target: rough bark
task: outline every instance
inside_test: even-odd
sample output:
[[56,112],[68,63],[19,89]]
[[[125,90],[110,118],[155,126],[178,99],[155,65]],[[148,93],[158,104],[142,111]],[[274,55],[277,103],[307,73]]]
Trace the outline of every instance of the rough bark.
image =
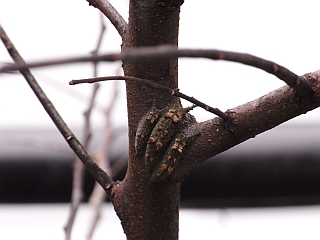
[[[175,137],[179,135],[179,141],[174,141],[168,150],[179,154],[179,160],[161,182],[155,182],[152,178],[153,172],[146,169],[145,155],[135,152],[135,138],[139,122],[155,102],[158,109],[168,106],[174,101],[172,95],[136,82],[127,82],[127,94],[129,133],[129,161],[127,173],[124,180],[114,185],[113,180],[100,168],[75,137],[62,119],[27,68],[23,60],[0,26],[0,36],[10,54],[17,64],[25,67],[19,69],[70,146],[111,198],[128,239],[160,239],[178,239],[178,232],[180,184],[193,167],[211,157],[299,115],[318,107],[320,103],[320,71],[312,73],[299,77],[292,74],[289,86],[282,87],[258,99],[228,111],[230,118],[217,118],[201,123],[196,123],[192,115],[183,116],[182,132],[175,132]],[[178,35],[180,6],[184,0],[130,0],[130,14],[128,26],[109,4],[105,5],[92,1],[96,7],[109,9],[105,13],[118,30],[123,40],[123,48],[164,45],[162,44],[178,45]],[[148,80],[174,89],[178,87],[177,58],[157,60],[148,60],[132,63],[123,61],[124,75]],[[269,72],[279,73],[278,65],[269,62],[267,69],[261,68]],[[183,133],[195,137],[185,149],[187,138]],[[229,60],[222,55],[211,59]],[[280,71],[280,75],[287,75],[288,73]],[[254,65],[244,60],[244,64]],[[169,160],[169,158],[160,158],[160,160]],[[284,80],[282,76],[275,75]],[[160,153],[165,155],[167,151]]]
[[195,166],[209,158],[218,154],[257,135],[273,128],[293,118],[319,107],[320,103],[320,71],[307,74],[301,77],[306,82],[311,85],[313,93],[306,97],[300,97],[297,92],[288,86],[281,87],[257,99],[232,109],[228,111],[234,120],[228,121],[224,121],[220,118],[215,118],[202,123],[198,123],[191,126],[189,131],[198,131],[202,134],[197,140],[192,142],[185,154],[186,157],[181,166],[177,167],[172,180],[178,182],[183,180]]
[[[113,191],[114,196],[113,203],[116,211],[120,219],[125,233],[128,239],[155,239],[178,239],[179,217],[180,183],[154,184],[150,182],[151,175],[146,169],[143,156],[138,156],[135,154],[134,141],[138,123],[142,116],[151,108],[153,100],[156,98],[156,104],[159,109],[166,106],[173,100],[171,95],[156,90],[137,83],[127,83],[126,87],[127,93],[127,102],[129,125],[129,161],[127,173],[125,178],[120,184],[116,185]],[[128,28],[128,33],[122,48],[130,47],[153,46],[164,44],[178,45],[178,38],[179,18],[181,1],[137,0],[132,0],[130,4]],[[125,75],[130,76],[147,79],[172,88],[176,88],[178,75],[177,70],[177,59],[173,60],[161,61],[145,61],[132,64],[124,62],[123,66]]]
[[[311,84],[301,84],[308,86],[312,85],[314,95],[303,97],[299,96],[296,91],[287,86],[274,91],[258,99],[228,111],[232,119],[225,120],[216,118],[203,123],[197,123],[189,113],[183,121],[183,132],[189,134],[200,133],[183,152],[183,156],[180,164],[174,167],[171,176],[165,181],[153,183],[151,173],[146,168],[144,155],[135,153],[135,138],[139,122],[152,106],[154,99],[158,109],[168,106],[174,100],[169,93],[164,93],[158,89],[153,89],[141,83],[126,81],[129,134],[129,160],[127,172],[125,179],[114,186],[112,193],[115,210],[120,219],[125,233],[130,240],[135,239],[178,239],[180,184],[193,167],[211,157],[288,120],[313,109],[320,105],[319,74],[302,76],[301,81],[307,81]],[[127,34],[123,42],[123,49],[130,47],[156,46],[165,44],[178,45],[178,38],[179,16],[181,1],[150,0],[132,0],[130,3],[129,18]],[[125,75],[149,80],[174,89],[178,87],[177,59],[172,60],[151,60],[132,63],[124,61],[123,66]]]

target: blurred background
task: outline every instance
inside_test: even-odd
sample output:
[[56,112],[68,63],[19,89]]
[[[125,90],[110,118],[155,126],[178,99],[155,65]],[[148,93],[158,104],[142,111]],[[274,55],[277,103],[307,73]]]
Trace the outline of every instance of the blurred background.
[[[319,239],[318,226],[320,222],[320,137],[319,108],[287,122],[201,164],[190,175],[182,185],[180,228],[180,239],[199,237],[206,239],[257,239],[283,238],[300,239]],[[72,185],[73,154],[20,74],[0,74],[0,237],[7,239],[29,236],[35,239],[63,239],[63,228],[68,216]],[[318,32],[318,4],[314,1],[303,1],[281,2],[273,0],[267,2],[245,1],[211,1],[185,1],[181,9],[180,48],[202,48],[219,49],[249,53],[278,63],[300,75],[320,69],[318,62],[320,36]],[[89,55],[96,46],[101,26],[99,12],[85,1],[59,0],[51,2],[35,0],[25,1],[0,1],[0,22],[24,59],[28,61],[85,55]],[[234,63],[197,59],[179,59],[179,87],[182,92],[224,111],[257,98],[284,85],[280,80],[260,70]],[[73,79],[93,77],[93,64],[87,63],[37,69],[32,71],[42,87],[69,126],[79,138],[83,138],[84,113],[92,92],[93,85],[68,86],[68,82]],[[109,123],[112,127],[112,136],[108,154],[112,166],[126,157],[127,147],[127,130],[125,86],[123,82],[118,82],[119,91]],[[91,118],[92,138],[89,147],[91,153],[97,152],[104,138],[105,120],[104,110],[113,97],[114,83],[105,81],[100,86]],[[102,217],[93,239],[102,239],[109,233],[116,239],[125,239],[120,224],[109,203],[104,203]],[[100,52],[119,52],[121,40],[112,25],[105,18],[106,30]],[[85,227],[90,219],[90,207],[84,203],[80,208],[74,228],[74,239],[85,239]],[[99,76],[116,75],[120,68],[120,63],[98,63]],[[128,18],[128,0],[111,1],[124,18]],[[85,182],[85,203],[91,195],[94,183],[91,177],[86,173]],[[200,122],[214,117],[197,107],[192,113]],[[4,47],[0,45],[0,65],[13,62]],[[116,169],[115,177],[121,180],[125,173],[125,164]]]

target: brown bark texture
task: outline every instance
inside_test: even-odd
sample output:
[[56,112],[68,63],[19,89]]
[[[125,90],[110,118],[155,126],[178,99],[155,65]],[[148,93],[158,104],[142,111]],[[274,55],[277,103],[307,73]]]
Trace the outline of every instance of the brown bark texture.
[[[164,177],[164,181],[152,182],[152,171],[146,167],[145,155],[137,153],[135,143],[138,126],[141,120],[155,104],[157,109],[167,108],[175,100],[170,93],[163,93],[161,90],[149,87],[141,83],[126,81],[129,133],[129,160],[127,172],[124,180],[116,184],[112,191],[112,199],[115,210],[120,219],[125,233],[130,240],[135,239],[173,240],[178,239],[179,221],[180,184],[194,167],[205,160],[282,123],[299,115],[318,107],[320,103],[320,95],[319,72],[303,75],[302,80],[311,84],[313,93],[308,96],[299,96],[296,91],[288,86],[278,89],[256,100],[226,111],[232,117],[228,121],[218,117],[198,124],[189,112],[183,117],[181,126],[183,134],[194,137],[185,148],[186,138],[175,144],[169,146],[172,150],[180,147],[182,154],[179,158],[179,162],[170,169],[170,177]],[[122,50],[134,47],[153,46],[168,44],[178,47],[179,12],[182,1],[174,0],[130,0],[129,19],[126,35],[123,39]],[[146,60],[138,62],[123,61],[123,67],[125,75],[149,80],[174,89],[178,87],[178,68],[177,59],[172,60]],[[164,151],[158,153],[164,155]],[[163,168],[168,170],[167,166]]]
[[[113,194],[113,203],[116,211],[120,219],[125,233],[128,239],[160,239],[178,239],[179,210],[180,190],[180,183],[153,184],[150,182],[151,174],[146,170],[145,163],[144,155],[136,155],[134,145],[134,141],[139,121],[147,112],[152,106],[154,99],[156,104],[159,109],[168,105],[173,99],[169,93],[165,94],[158,90],[150,88],[138,83],[127,83],[126,87],[127,95],[127,102],[129,125],[129,160],[127,172],[125,179],[119,184],[114,187]],[[130,47],[155,46],[165,44],[178,46],[178,34],[180,7],[181,1],[138,0],[134,0],[130,2],[128,29],[127,35],[123,44],[123,49]],[[130,63],[124,62],[123,67],[126,76],[132,76],[149,80],[173,88],[177,87],[178,70],[177,59],[173,60],[149,61],[144,61],[137,63]]]
[[[115,183],[107,173],[103,171],[73,134],[42,90],[0,25],[0,37],[10,54],[17,64],[25,67],[19,69],[65,139],[95,179],[104,189],[112,201],[116,212],[120,219],[125,233],[129,240],[172,240],[178,239],[179,219],[180,184],[194,167],[209,158],[295,117],[312,110],[320,106],[320,71],[306,74],[300,77],[274,63],[260,59],[257,65],[257,58],[248,55],[238,54],[220,54],[210,59],[230,60],[261,68],[285,81],[288,85],[271,92],[257,99],[227,111],[225,118],[217,117],[199,124],[189,112],[194,106],[187,108],[182,108],[178,98],[174,97],[170,92],[164,92],[159,88],[155,88],[137,81],[126,81],[129,134],[129,159],[127,173],[123,181]],[[168,45],[178,48],[178,36],[180,7],[184,0],[131,0],[129,8],[129,20],[128,25],[107,1],[91,0],[92,4],[102,10],[117,29],[123,40],[122,49],[130,52],[132,48]],[[156,58],[133,62],[127,59],[123,61],[123,68],[126,76],[142,79],[168,87],[174,91],[178,91],[178,59],[174,56],[170,58]]]

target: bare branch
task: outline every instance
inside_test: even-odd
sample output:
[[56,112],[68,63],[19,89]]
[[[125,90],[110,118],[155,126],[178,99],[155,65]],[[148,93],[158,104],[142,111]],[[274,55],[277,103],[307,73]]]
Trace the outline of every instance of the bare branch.
[[[20,70],[20,72],[25,78],[31,88],[46,111],[58,129],[71,148],[83,163],[90,173],[94,178],[103,188],[107,193],[111,199],[111,191],[114,185],[114,183],[111,177],[99,167],[92,157],[78,140],[72,132],[68,127],[59,114],[52,103],[43,91],[30,71],[26,68]],[[26,65],[26,64],[20,55],[0,24],[0,35],[1,39],[15,63],[19,65]]]
[[99,9],[110,21],[116,29],[123,40],[125,38],[127,31],[128,26],[126,22],[123,18],[117,11],[110,3],[108,0],[86,0],[90,3],[88,4],[91,5]]
[[[118,92],[118,86],[117,82],[115,82],[111,100],[106,108],[104,112],[105,120],[105,131],[104,129],[105,134],[104,139],[99,149],[95,155],[95,158],[102,168],[111,176],[114,176],[110,167],[110,162],[109,151],[112,134],[112,129],[111,118],[112,112],[115,106],[115,101],[117,100]],[[93,191],[90,197],[89,201],[93,208],[93,217],[87,235],[87,240],[92,239],[93,234],[97,224],[100,217],[101,207],[105,199],[105,194],[98,184],[95,184]]]
[[[93,54],[91,55],[96,57],[101,46],[104,35],[106,31],[106,26],[103,20],[103,16],[102,14],[98,14],[100,15],[100,23],[101,29],[100,27],[100,32],[96,47],[95,48],[91,53]],[[98,76],[98,62],[94,62],[93,70],[94,68],[93,76],[96,77]]]
[[65,234],[65,238],[66,240],[70,240],[71,238],[71,234],[73,225],[76,215],[79,206],[82,200],[84,195],[82,190],[84,178],[84,165],[77,158],[74,164],[73,174],[72,189],[72,193],[70,211],[69,217],[67,223],[64,228]]
[[[74,163],[73,178],[72,190],[71,205],[71,210],[68,221],[64,229],[65,229],[66,240],[71,240],[71,233],[76,214],[79,206],[83,198],[83,194],[84,170],[84,166],[78,158],[76,158]],[[94,102],[99,86],[98,84],[93,85],[93,89],[87,110],[84,113],[85,120],[83,144],[86,149],[89,144],[91,138],[90,117],[94,106]]]
[[236,62],[255,67],[274,75],[282,80],[302,96],[306,96],[312,93],[311,85],[304,78],[297,75],[286,68],[276,63],[248,54],[224,51],[214,50],[177,49],[175,46],[165,45],[166,46],[149,47],[126,49],[120,54],[108,54],[92,57],[87,57],[69,58],[57,60],[37,62],[26,65],[7,66],[0,68],[0,72],[7,72],[20,69],[55,65],[71,63],[104,61],[139,61],[146,60],[173,59],[179,57],[204,58],[215,60],[222,60]]
[[[84,169],[84,165],[76,158],[74,163],[73,180],[73,184],[71,202],[71,210],[69,218],[67,223],[65,229],[66,240],[71,240],[71,235],[72,229],[76,214],[83,197]],[[87,148],[92,135],[91,130],[90,117],[95,104],[95,100],[99,87],[99,83],[93,85],[92,93],[89,102],[88,106],[84,113],[85,126],[84,127],[84,147]],[[102,41],[106,28],[103,20],[103,16],[100,12],[100,33],[97,44],[95,48],[92,52],[92,56],[96,56],[100,48]],[[98,62],[94,62],[93,67],[93,76],[97,77],[98,73]],[[89,231],[89,236],[92,236],[96,223],[97,219],[94,219],[93,226]],[[102,193],[99,194],[104,195],[100,197],[105,199],[105,194],[99,185],[99,189]],[[105,169],[102,163],[96,158],[98,165],[99,163],[101,167],[104,171]],[[97,187],[97,183],[94,185]]]
[[212,119],[202,123],[197,123],[191,126],[189,132],[199,132],[202,134],[197,139],[190,144],[186,154],[187,157],[183,163],[184,166],[177,168],[177,173],[173,173],[173,180],[179,182],[198,164],[238,144],[256,136],[261,133],[271,129],[293,118],[319,107],[320,103],[320,72],[315,72],[304,75],[308,82],[312,84],[315,94],[305,98],[301,99],[291,87],[284,86],[273,91],[248,103],[238,106],[228,111],[234,119],[229,122],[224,122],[217,118]]
[[89,224],[89,228],[86,237],[87,240],[91,240],[101,215],[101,207],[104,201],[105,201],[106,195],[101,188],[97,183],[95,183],[94,188],[89,200],[91,207],[92,205],[93,215],[91,221]]
[[137,81],[151,87],[163,90],[164,91],[169,93],[174,96],[183,98],[184,99],[191,102],[200,107],[220,117],[225,120],[231,120],[231,117],[227,114],[216,108],[211,107],[204,103],[198,100],[193,97],[188,96],[182,93],[176,89],[174,89],[155,83],[150,81],[146,79],[142,79],[134,77],[126,76],[109,76],[107,77],[102,77],[83,79],[77,80],[73,80],[69,82],[69,85],[74,85],[82,83],[93,83],[102,81],[113,80],[114,80]]

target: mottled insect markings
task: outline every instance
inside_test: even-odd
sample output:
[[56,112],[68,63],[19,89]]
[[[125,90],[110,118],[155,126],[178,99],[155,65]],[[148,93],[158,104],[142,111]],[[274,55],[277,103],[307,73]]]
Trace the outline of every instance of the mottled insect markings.
[[155,107],[155,102],[150,110],[141,120],[138,126],[135,142],[135,149],[137,154],[144,153],[144,156],[146,168],[152,175],[151,180],[153,182],[165,179],[171,174],[177,164],[181,159],[184,148],[192,138],[196,135],[186,136],[182,133],[182,128],[181,123],[187,112],[193,109],[195,105],[184,108],[180,106],[179,98],[175,98],[173,104],[169,107],[165,109],[159,110]]
[[162,180],[168,178],[168,177],[174,169],[179,163],[181,159],[183,151],[185,147],[192,138],[199,134],[199,133],[188,136],[186,136],[182,133],[178,133],[174,138],[170,145],[167,149],[160,163],[158,168],[154,168],[151,181],[153,181],[153,182]]
[[145,153],[145,162],[148,169],[152,168],[155,162],[160,162],[155,160],[160,157],[161,157],[164,152],[165,147],[171,142],[173,138],[181,129],[181,121],[187,112],[194,108],[195,106],[184,108],[180,107],[179,98],[175,98],[175,101],[168,109],[160,118],[154,127],[147,142],[147,145]]
[[138,126],[135,139],[135,148],[136,154],[137,154],[145,149],[148,140],[151,132],[154,127],[162,114],[164,114],[165,110],[166,109],[157,109],[155,103],[155,99],[151,108],[148,112],[141,120],[138,125]]

